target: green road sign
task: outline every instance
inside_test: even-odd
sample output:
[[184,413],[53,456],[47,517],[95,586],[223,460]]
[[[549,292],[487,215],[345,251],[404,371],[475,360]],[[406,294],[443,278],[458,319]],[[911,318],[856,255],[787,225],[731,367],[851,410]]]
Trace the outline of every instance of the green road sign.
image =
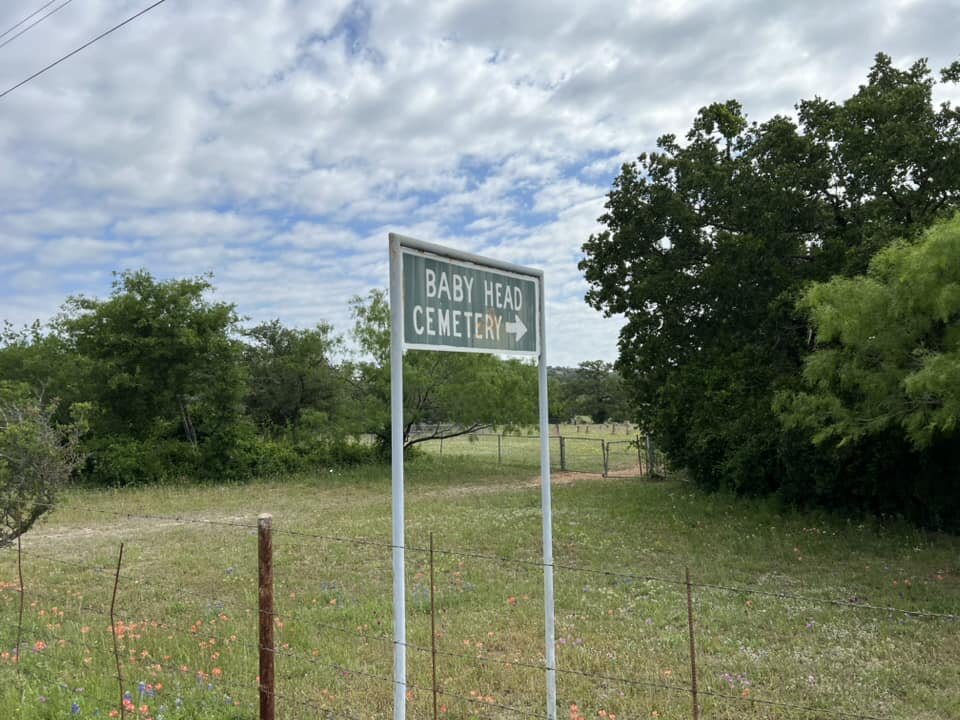
[[539,278],[444,257],[427,252],[404,247],[402,251],[402,277],[405,348],[531,355],[539,354]]
[[542,313],[543,272],[389,233],[390,302],[391,500],[391,532],[393,551],[394,675],[394,720],[405,720],[407,699],[404,483],[404,429],[403,350],[418,349],[538,356],[541,495],[543,517],[544,623],[547,717],[557,719],[555,615],[552,536],[552,518],[545,326]]

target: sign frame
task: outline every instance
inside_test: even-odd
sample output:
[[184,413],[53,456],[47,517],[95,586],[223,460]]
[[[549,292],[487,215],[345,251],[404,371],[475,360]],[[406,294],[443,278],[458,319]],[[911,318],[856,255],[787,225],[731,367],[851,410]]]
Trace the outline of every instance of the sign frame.
[[[403,416],[403,354],[406,349],[472,352],[534,356],[538,359],[539,392],[538,405],[540,445],[543,564],[544,572],[544,625],[547,719],[557,720],[556,658],[552,531],[552,514],[547,376],[544,271],[480,256],[389,232],[391,340],[391,506],[393,569],[394,668],[394,720],[406,720],[406,622]],[[419,253],[489,272],[536,279],[536,328],[536,352],[481,348],[439,347],[406,344],[404,329],[404,292],[403,257],[412,253]]]
[[[434,350],[448,352],[465,352],[512,355],[535,358],[540,354],[539,316],[542,309],[540,299],[542,272],[505,263],[492,264],[496,261],[433,246],[433,252],[420,248],[428,243],[418,242],[416,247],[401,241],[401,257],[403,262],[409,257],[422,258],[445,263],[449,266],[456,267],[475,273],[485,273],[492,276],[508,278],[533,284],[533,297],[528,299],[533,301],[534,310],[530,328],[524,325],[524,336],[528,331],[534,340],[534,347],[530,350],[506,347],[475,346],[425,342],[411,342],[407,337],[406,317],[404,329],[404,350]],[[404,275],[403,299],[406,306],[409,295]],[[504,335],[513,331],[508,327],[511,323],[507,320]],[[461,259],[468,256],[472,261]],[[443,255],[436,250],[444,250]]]

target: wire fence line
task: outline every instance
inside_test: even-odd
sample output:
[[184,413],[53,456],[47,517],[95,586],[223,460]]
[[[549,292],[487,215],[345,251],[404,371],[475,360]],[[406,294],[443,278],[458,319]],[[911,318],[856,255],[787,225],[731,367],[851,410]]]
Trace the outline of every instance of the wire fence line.
[[[370,631],[353,622],[327,622],[308,610],[272,611],[273,621],[309,625],[313,630],[336,635],[338,648],[358,650],[361,644],[381,647],[356,657],[356,662],[332,662],[312,654],[311,648],[291,642],[270,646],[231,636],[231,629],[185,627],[172,622],[154,621],[151,630],[210,648],[240,648],[249,658],[265,650],[284,662],[312,666],[337,673],[338,683],[349,677],[393,685],[388,666],[377,672],[366,665],[371,658],[386,657],[395,640],[383,629]],[[699,603],[709,602],[704,592],[763,596],[775,601],[789,600],[811,605],[837,606],[860,612],[882,612],[931,621],[952,623],[960,619],[956,614],[817,597],[755,587],[690,581],[656,575],[554,562],[553,570],[622,579],[680,589],[688,586],[700,592]],[[138,575],[124,575],[119,583],[123,610],[115,614],[122,626],[110,624],[106,631],[113,636],[148,620],[138,618],[135,604],[145,590],[165,595],[169,602],[194,603],[198,608],[229,604],[232,617],[253,618],[260,612],[252,601],[257,589],[249,583],[222,593],[179,586],[171,590],[169,581]],[[690,680],[676,676],[667,681],[573,666],[562,661],[555,669],[559,677],[581,678],[599,687],[643,688],[680,696],[691,694]],[[409,640],[404,645],[415,654],[480,666],[491,664],[506,668],[542,672],[548,669],[541,656],[532,660],[507,652],[462,652]],[[61,588],[39,586],[28,580],[23,588],[0,583],[0,595],[15,595],[83,617],[88,613],[106,621],[114,610],[79,598],[76,590],[63,596]],[[87,578],[102,578],[99,589],[104,594],[114,575],[107,562],[74,560],[43,553],[28,547],[20,554],[28,569],[51,562],[64,572]],[[411,681],[406,686],[411,691],[523,717],[546,717],[543,713],[513,702],[474,697],[440,685]],[[404,550],[444,558],[473,559],[536,573],[547,566],[541,561],[510,557],[467,548],[427,548],[409,544]],[[364,708],[338,708],[333,701],[299,697],[295,683],[305,675],[289,672],[281,677],[293,690],[270,690],[276,699],[292,707],[327,713],[326,717],[356,717]],[[746,703],[823,717],[827,708],[768,697],[735,695],[708,687],[698,690],[701,697],[724,703]],[[33,638],[43,634],[44,618],[31,617],[28,628],[19,627],[15,613],[0,617],[0,636],[9,637],[26,629],[29,633],[21,646],[10,648],[8,641],[0,644],[18,665],[29,666]],[[100,512],[150,523],[174,521],[214,526],[225,531],[256,532],[257,524],[173,515],[149,515],[82,507],[83,511]],[[292,529],[274,528],[279,537],[368,548],[386,557],[395,547],[392,543],[363,538],[352,538]],[[211,670],[197,670],[205,661],[196,656],[191,663],[146,662],[146,666],[180,675],[189,664],[210,686],[210,692],[219,692],[227,686],[221,678],[211,679]],[[234,699],[244,693],[249,705],[260,688],[254,681],[237,685],[229,696]],[[829,709],[829,717],[884,720],[873,715]],[[83,649],[109,656],[110,649],[105,642],[84,642]],[[49,664],[36,664],[29,670],[35,675],[48,670]],[[138,595],[131,600],[131,589],[136,589]],[[13,609],[10,602],[0,606]]]
[[[630,425],[615,425],[606,426],[606,433],[614,436],[619,426],[624,439],[611,439],[595,426],[579,426],[573,426],[584,433],[571,434],[569,425],[564,433],[549,434],[551,469],[560,472],[630,475],[646,478],[664,477],[667,469],[666,456],[657,448],[649,435],[641,435]],[[442,456],[451,455],[470,457],[509,466],[532,466],[539,463],[540,435],[514,432],[497,432],[487,429],[444,437],[444,432],[457,432],[456,428],[431,428],[412,435],[424,451]]]
[[[425,555],[432,552],[437,555],[467,558],[540,569],[547,567],[543,560],[508,556],[455,547],[431,549],[425,546],[406,544],[399,547],[390,542],[360,537],[350,537],[273,527],[273,534],[367,547],[387,551],[403,548],[405,552]],[[691,581],[693,588],[716,590],[729,593],[755,595],[785,600],[789,599],[813,605],[828,605],[899,614],[915,617],[959,621],[960,614],[927,611],[919,609],[874,604],[859,600],[816,597],[783,590],[772,590],[744,585],[727,585],[715,583]],[[258,524],[235,521],[223,521],[179,515],[141,514],[83,506],[78,506],[80,512],[105,514],[135,520],[173,522],[236,528],[254,532],[258,530]],[[555,561],[549,565],[554,569],[586,574],[679,586],[687,585],[683,579],[608,568],[588,567]],[[23,556],[33,555],[56,563],[97,572],[106,572],[110,568],[103,564],[91,565],[40,554],[30,549]],[[150,581],[139,580],[149,585]]]

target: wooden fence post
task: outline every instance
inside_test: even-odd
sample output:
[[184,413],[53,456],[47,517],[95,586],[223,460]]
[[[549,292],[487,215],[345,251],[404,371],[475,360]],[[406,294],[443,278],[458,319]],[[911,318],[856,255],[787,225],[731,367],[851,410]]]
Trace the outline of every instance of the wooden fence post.
[[651,437],[648,433],[645,437],[646,445],[647,462],[648,470],[648,476],[652,478],[654,473],[654,454]]
[[602,475],[605,479],[608,475],[609,469],[609,446],[604,440],[600,440],[603,460],[603,473]]
[[640,470],[640,476],[643,477],[643,469],[642,450],[639,432],[636,436],[636,442],[638,462],[638,466]]
[[498,464],[502,464],[502,441],[503,435],[498,433],[497,437],[498,445]]
[[272,515],[264,513],[258,516],[259,616],[259,679],[260,720],[275,720],[275,650],[273,629],[274,625],[272,547],[272,534],[271,529]]
[[564,436],[559,436],[560,458],[560,467],[561,471],[566,470],[566,467],[565,439]]

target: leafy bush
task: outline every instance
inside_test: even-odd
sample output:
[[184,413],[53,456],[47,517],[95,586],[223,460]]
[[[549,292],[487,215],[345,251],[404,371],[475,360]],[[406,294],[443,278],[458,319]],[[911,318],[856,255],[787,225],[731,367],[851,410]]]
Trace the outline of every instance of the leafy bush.
[[240,481],[256,477],[272,477],[334,466],[348,466],[381,461],[375,447],[340,439],[322,440],[296,445],[285,439],[274,439],[257,434],[250,424],[239,423],[206,438],[197,450],[185,441],[169,439],[137,439],[124,436],[109,436],[86,443],[89,452],[84,474],[85,480],[96,485],[115,487],[186,479],[217,482]]
[[106,436],[87,442],[88,456],[83,478],[94,484],[113,487],[151,483],[169,480],[197,477],[200,465],[200,457],[190,444],[182,441],[169,439],[148,439],[140,440],[125,436]]
[[31,394],[25,386],[0,383],[0,546],[7,544],[25,532],[44,514],[53,508],[58,491],[69,480],[80,461],[77,445],[79,431],[76,425],[59,427],[51,420],[56,403],[44,404],[41,396]]

